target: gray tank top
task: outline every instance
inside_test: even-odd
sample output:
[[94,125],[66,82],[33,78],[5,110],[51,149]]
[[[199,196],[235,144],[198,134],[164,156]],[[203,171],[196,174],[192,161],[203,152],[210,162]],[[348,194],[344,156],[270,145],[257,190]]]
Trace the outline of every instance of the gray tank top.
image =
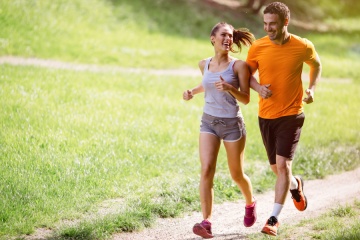
[[220,75],[228,83],[235,87],[237,89],[239,89],[239,81],[237,77],[233,71],[233,65],[237,59],[232,60],[229,65],[225,70],[218,72],[213,73],[209,71],[209,64],[212,58],[208,58],[205,65],[204,70],[202,82],[205,92],[205,104],[203,110],[206,114],[217,117],[230,118],[237,117],[240,110],[239,106],[236,99],[230,93],[217,90],[214,83],[220,80]]

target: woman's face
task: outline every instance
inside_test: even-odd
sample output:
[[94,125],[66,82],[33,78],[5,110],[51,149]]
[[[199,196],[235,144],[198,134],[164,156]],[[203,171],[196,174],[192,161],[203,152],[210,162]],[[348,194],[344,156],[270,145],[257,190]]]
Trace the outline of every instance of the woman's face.
[[214,48],[218,50],[229,51],[233,42],[233,31],[231,27],[227,25],[222,25],[215,34],[214,36],[211,36],[211,41],[214,45]]

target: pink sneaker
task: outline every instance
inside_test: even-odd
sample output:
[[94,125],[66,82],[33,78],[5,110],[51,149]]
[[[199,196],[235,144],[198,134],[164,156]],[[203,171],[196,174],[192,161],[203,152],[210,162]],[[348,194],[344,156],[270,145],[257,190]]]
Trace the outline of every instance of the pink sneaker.
[[249,206],[245,206],[244,226],[246,227],[250,227],[255,223],[257,218],[256,209],[256,200],[254,200],[253,204]]
[[207,239],[208,238],[213,238],[213,236],[211,230],[211,224],[208,220],[204,220],[200,223],[196,223],[193,227],[193,233]]

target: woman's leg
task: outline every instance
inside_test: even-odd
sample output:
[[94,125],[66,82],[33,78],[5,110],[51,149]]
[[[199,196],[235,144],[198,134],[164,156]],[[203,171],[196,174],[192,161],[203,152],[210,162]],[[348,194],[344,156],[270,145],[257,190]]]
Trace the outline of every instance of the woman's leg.
[[200,133],[199,142],[199,150],[201,165],[201,169],[200,188],[199,186],[200,193],[201,207],[204,220],[205,219],[209,219],[212,215],[213,199],[214,192],[213,191],[213,181],[215,173],[216,167],[217,158],[220,146],[220,139],[216,136],[212,134],[206,133]]
[[243,168],[244,160],[244,152],[245,148],[246,136],[243,136],[241,139],[235,142],[228,142],[224,141],[224,145],[226,150],[228,161],[229,170],[233,180],[234,180],[240,189],[242,193],[245,198],[246,204],[249,205],[254,202],[251,182],[248,176],[244,172]]

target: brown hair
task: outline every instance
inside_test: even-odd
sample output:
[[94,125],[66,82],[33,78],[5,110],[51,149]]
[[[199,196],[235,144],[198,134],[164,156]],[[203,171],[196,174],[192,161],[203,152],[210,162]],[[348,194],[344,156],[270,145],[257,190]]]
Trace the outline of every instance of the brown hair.
[[272,2],[264,9],[263,13],[266,14],[268,13],[273,14],[277,14],[282,22],[283,24],[285,19],[289,19],[290,21],[290,11],[288,7],[284,3],[278,2]]
[[255,37],[248,29],[244,28],[235,29],[232,25],[225,22],[219,22],[213,27],[211,31],[210,36],[215,36],[220,27],[224,26],[228,26],[232,29],[233,33],[233,44],[234,44],[238,47],[238,51],[234,50],[232,46],[230,46],[230,51],[234,53],[241,52],[242,48],[242,45],[249,46],[255,41]]

